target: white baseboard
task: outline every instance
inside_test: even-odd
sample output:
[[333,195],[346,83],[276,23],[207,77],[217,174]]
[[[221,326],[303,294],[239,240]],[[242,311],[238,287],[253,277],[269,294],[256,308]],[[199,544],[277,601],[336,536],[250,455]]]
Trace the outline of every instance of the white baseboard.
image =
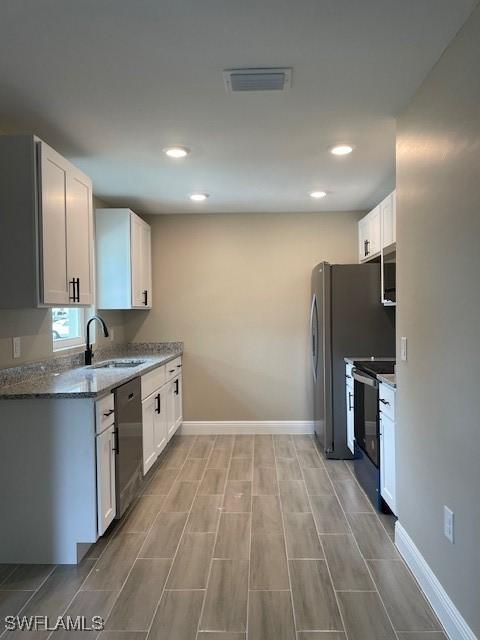
[[477,640],[476,636],[454,604],[409,535],[398,521],[395,527],[395,543],[406,563],[416,578],[426,597],[445,629],[450,640]]
[[312,434],[314,431],[314,425],[313,421],[184,421],[180,429],[180,433],[184,435],[198,435],[202,434],[207,435],[234,434]]

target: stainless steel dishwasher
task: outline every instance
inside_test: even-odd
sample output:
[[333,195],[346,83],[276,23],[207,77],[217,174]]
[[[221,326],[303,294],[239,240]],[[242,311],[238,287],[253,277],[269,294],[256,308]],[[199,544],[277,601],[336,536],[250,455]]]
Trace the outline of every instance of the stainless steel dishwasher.
[[116,479],[116,519],[121,518],[132,501],[140,492],[142,484],[143,448],[142,433],[142,417],[141,388],[140,377],[135,379],[119,387],[114,390],[115,406],[115,433],[116,467],[115,471]]

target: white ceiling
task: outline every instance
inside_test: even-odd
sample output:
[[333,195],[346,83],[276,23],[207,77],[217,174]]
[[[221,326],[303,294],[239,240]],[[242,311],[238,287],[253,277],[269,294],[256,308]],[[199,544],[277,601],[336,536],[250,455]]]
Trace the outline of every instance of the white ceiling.
[[[4,0],[0,4],[0,130],[34,131],[93,177],[95,193],[116,205],[127,205],[144,213],[244,211],[308,211],[364,209],[373,205],[393,186],[395,116],[408,101],[476,4],[474,0]],[[225,67],[293,66],[293,87],[286,93],[226,94],[222,77]],[[162,147],[175,143],[190,146],[193,154],[181,161],[173,161],[162,155]],[[357,147],[351,157],[333,158],[327,148],[337,142],[350,142]],[[199,190],[212,194],[206,203],[190,203],[188,193]],[[330,192],[322,201],[313,201],[307,194],[316,188]]]

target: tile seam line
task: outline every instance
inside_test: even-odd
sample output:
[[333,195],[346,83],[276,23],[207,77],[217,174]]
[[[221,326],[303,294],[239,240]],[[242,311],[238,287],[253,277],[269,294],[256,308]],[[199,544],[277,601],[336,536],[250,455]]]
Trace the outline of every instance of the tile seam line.
[[[287,572],[290,589],[290,597],[295,635],[297,636],[299,630],[298,629],[297,620],[294,601],[290,567],[287,551],[287,545],[285,524],[283,503],[281,497],[280,484],[277,461],[275,441],[273,443],[275,467],[275,471],[279,493],[278,496],[278,500],[280,508],[282,523],[282,527],[285,551],[285,557],[287,568]],[[296,454],[295,442],[290,438],[291,442]],[[302,483],[306,493],[306,487],[302,477]],[[297,463],[298,465],[298,457],[296,456]]]
[[[343,626],[343,631],[347,640],[351,640],[349,636],[336,591],[335,592],[334,584],[329,564],[327,558],[322,540],[321,535],[318,531],[317,524],[315,519],[310,496],[307,490],[307,497],[314,522],[315,530],[324,556],[326,568],[329,576],[330,582],[339,614],[341,622]],[[329,474],[324,466],[323,461],[320,457],[316,449],[315,444],[312,439],[312,444],[314,451],[320,460],[321,466],[325,471],[330,482],[333,485]],[[304,470],[300,463],[298,456],[298,451],[295,445],[296,458],[299,465],[304,483],[306,489]]]
[[[436,613],[427,599],[417,580],[403,558],[399,553],[399,558],[389,559],[367,558],[360,551],[374,584],[377,586],[375,581],[368,566],[368,561],[397,562],[401,562],[406,569],[421,593],[430,611],[440,628],[440,631],[423,631],[418,633],[436,633],[440,632],[446,635],[445,631]],[[395,542],[391,537],[382,520],[374,509],[372,512],[348,512],[349,513],[372,513],[376,518],[378,522],[395,548],[396,548]],[[352,478],[360,490],[366,495],[358,480],[352,471],[349,465],[345,464]],[[358,544],[355,535],[353,536],[358,547]],[[343,504],[339,504],[342,508],[343,511]],[[344,510],[345,518],[347,513]],[[398,631],[400,633],[404,633],[406,632]],[[417,632],[408,632],[412,634]],[[395,633],[397,631],[394,627]]]
[[[197,484],[197,489],[193,498],[188,512],[171,512],[174,513],[187,513],[184,525],[180,534],[173,557],[171,559],[171,563],[168,571],[165,580],[161,594],[155,607],[148,628],[146,638],[150,635],[154,620],[162,600],[166,591],[166,586],[174,565],[175,560],[179,550],[180,544],[186,529],[191,511],[200,486],[201,480]],[[195,443],[197,442],[198,436],[196,436],[193,440],[186,454],[184,462],[178,471],[178,473],[173,482],[171,488],[162,505],[165,503],[168,497],[173,490],[176,482],[180,482],[179,477],[189,459],[189,455]],[[140,549],[139,554],[141,553],[141,550],[145,544],[148,536],[158,518],[161,516],[162,512],[160,511],[154,520]],[[202,476],[202,479],[206,470],[208,462],[210,456],[208,456]]]
[[[229,459],[228,467],[226,469],[223,494],[214,494],[217,495],[221,495],[223,498],[221,502],[220,513],[218,520],[214,537],[214,541],[212,549],[212,556],[210,560],[209,569],[207,574],[206,585],[199,616],[197,624],[197,628],[195,638],[198,639],[199,633],[201,633],[200,627],[202,622],[207,596],[208,588],[210,581],[214,558],[214,553],[217,542],[221,519],[223,512],[223,506],[225,498],[226,488],[232,460],[235,442],[233,439],[233,444]],[[215,437],[213,446],[209,458],[209,460],[215,449],[215,445],[219,436],[215,436]],[[208,461],[207,466],[205,472],[208,468]]]
[[[114,608],[127,581],[131,574],[136,563],[139,558],[146,541],[161,512],[160,510],[155,517],[145,533],[145,537],[143,541],[138,550],[137,554],[134,559],[125,579],[122,584],[122,585],[118,591],[117,596],[114,600],[111,607],[107,617],[104,624],[106,624]],[[185,459],[181,467],[179,467],[176,475],[169,492],[164,496],[161,505],[160,509],[162,508],[167,498],[173,490],[175,483],[187,462],[188,458],[188,455],[192,448],[196,440],[195,438],[190,446],[186,454]],[[172,559],[163,588],[162,593],[158,602],[157,607],[161,600],[167,583],[168,578],[172,569],[174,559]],[[128,511],[128,515],[130,515],[139,502],[143,494],[140,494],[134,502],[131,507]],[[126,523],[126,520],[119,528],[114,537],[117,537]],[[159,469],[157,470],[150,479],[148,484],[150,484]],[[94,569],[94,566],[92,570],[88,575],[83,584],[84,584]],[[114,629],[104,629],[104,631],[117,631]],[[154,616],[155,618],[156,608],[155,612],[151,621],[150,626],[153,621]],[[160,558],[166,560],[170,560],[170,558]],[[51,640],[51,633],[47,640]],[[149,631],[148,629],[147,636],[148,636]],[[175,552],[177,552],[178,546]],[[81,588],[78,590],[81,591]]]
[[[347,513],[344,508],[339,498],[335,484],[332,479],[328,470],[325,465],[325,469],[333,486],[334,493],[342,511],[344,517],[352,536],[356,546],[361,556],[365,566],[374,586],[382,606],[393,631],[396,639],[400,640],[398,633],[395,628],[379,591],[376,581],[374,580],[366,559],[360,548],[359,544],[353,530],[347,517]],[[376,517],[379,522],[381,521],[377,514],[374,511],[370,513]],[[357,482],[358,487],[364,494],[363,490]],[[350,471],[344,461],[343,462],[345,467]],[[320,458],[323,465],[324,461]],[[317,450],[317,455],[320,456]],[[390,541],[389,535],[387,536],[389,540]],[[340,613],[342,614],[340,608]],[[356,478],[354,478],[355,482]]]

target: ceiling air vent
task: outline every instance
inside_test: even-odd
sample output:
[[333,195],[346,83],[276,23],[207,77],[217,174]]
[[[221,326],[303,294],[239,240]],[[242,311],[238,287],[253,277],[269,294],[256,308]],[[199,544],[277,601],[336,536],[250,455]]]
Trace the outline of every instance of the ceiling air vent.
[[253,69],[230,69],[223,72],[226,89],[228,93],[239,92],[266,91],[284,91],[291,87],[292,68],[255,68]]

